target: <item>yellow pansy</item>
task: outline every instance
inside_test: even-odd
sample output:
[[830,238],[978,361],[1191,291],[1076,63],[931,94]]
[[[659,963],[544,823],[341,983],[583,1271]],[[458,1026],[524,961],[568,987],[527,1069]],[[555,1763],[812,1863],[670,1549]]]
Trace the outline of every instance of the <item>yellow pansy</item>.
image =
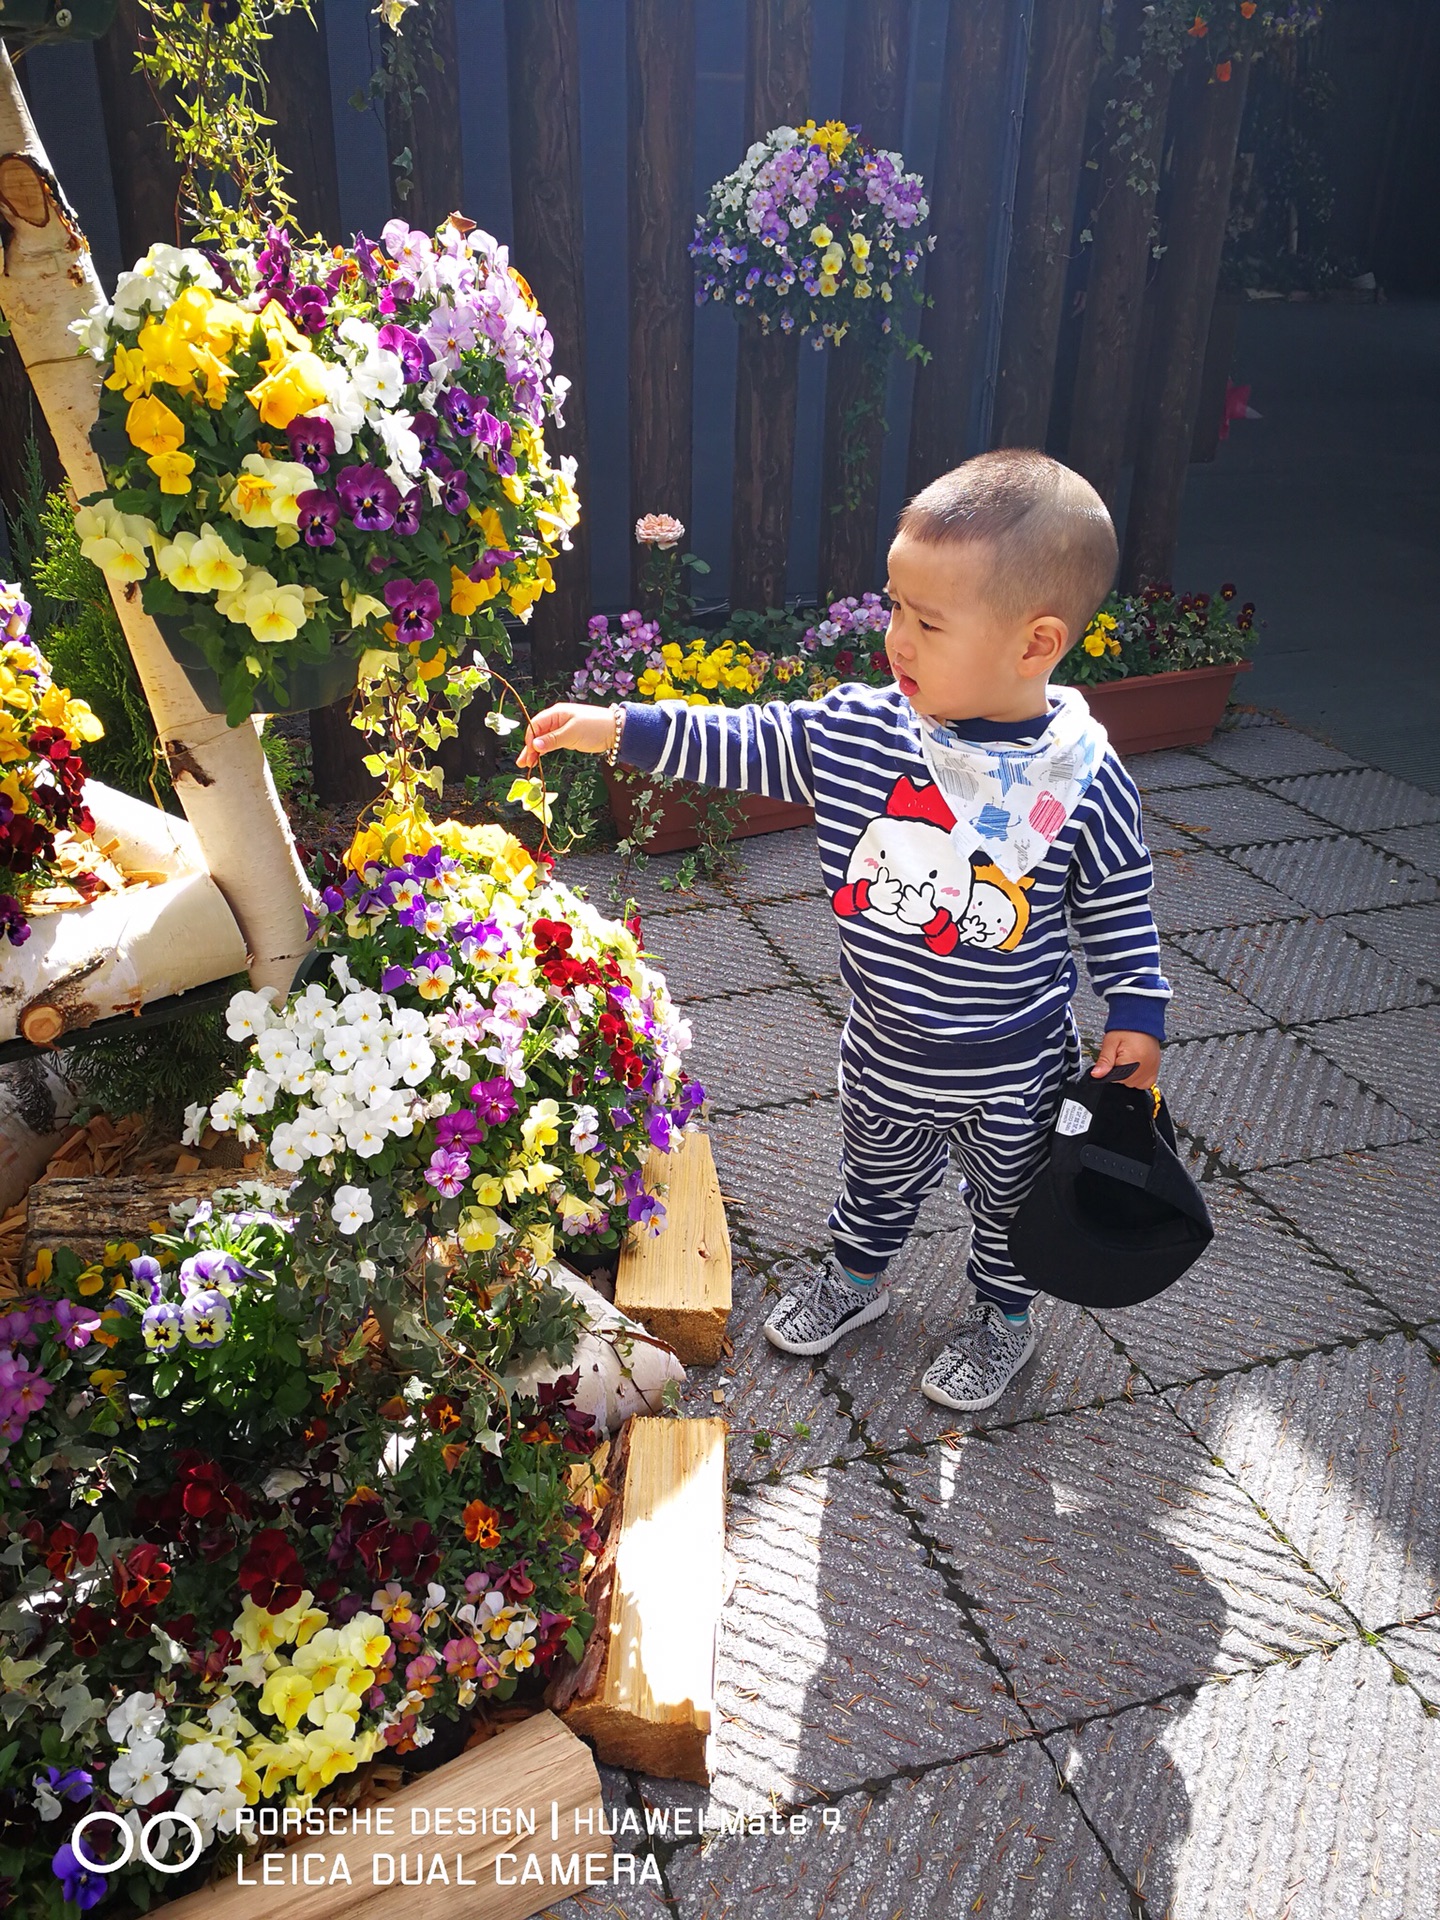
[[292,355],[248,390],[247,395],[265,424],[283,430],[297,417],[307,414],[325,401],[328,391],[324,363],[313,352],[303,350]]
[[194,458],[180,450],[150,455],[146,463],[159,479],[162,494],[181,495],[191,492],[192,482],[191,477],[195,464]]
[[461,1247],[467,1254],[488,1251],[494,1247],[499,1236],[500,1223],[499,1216],[489,1207],[466,1208],[461,1216],[457,1232]]
[[487,1207],[496,1207],[504,1196],[501,1180],[492,1174],[479,1175],[471,1182],[471,1189],[480,1205]]
[[132,403],[126,418],[126,432],[132,444],[148,454],[155,454],[175,451],[182,445],[185,435],[183,422],[163,401],[152,395],[139,398]]
[[553,1098],[545,1097],[532,1104],[522,1124],[522,1141],[526,1149],[548,1146],[558,1140],[559,1124],[559,1105]]
[[843,269],[845,262],[845,254],[842,246],[836,243],[826,249],[819,262],[822,273],[830,275],[838,275]]
[[258,1700],[261,1711],[280,1722],[288,1731],[294,1729],[313,1701],[315,1690],[310,1679],[292,1666],[283,1666],[267,1678]]
[[831,244],[833,237],[832,231],[823,222],[811,229],[810,240],[816,247],[823,248],[827,247]]
[[450,608],[453,614],[467,616],[473,613],[501,590],[503,583],[498,569],[488,580],[475,581],[458,568],[452,566]]
[[819,279],[819,291],[823,297],[832,297],[838,289],[838,281],[833,275],[822,273]]
[[125,399],[132,402],[150,392],[151,375],[143,353],[138,349],[118,342],[114,350],[114,367],[104,383],[109,390],[123,390]]
[[268,351],[262,363],[267,373],[275,373],[290,356],[307,350],[306,340],[298,331],[282,306],[272,299],[267,304],[258,317],[258,324],[264,336]]
[[245,621],[256,640],[269,644],[287,641],[294,638],[306,621],[307,611],[302,589],[293,583],[264,589],[248,597],[245,604]]
[[555,1251],[554,1230],[549,1223],[532,1227],[525,1235],[523,1243],[530,1251],[537,1266],[545,1267],[553,1260]]

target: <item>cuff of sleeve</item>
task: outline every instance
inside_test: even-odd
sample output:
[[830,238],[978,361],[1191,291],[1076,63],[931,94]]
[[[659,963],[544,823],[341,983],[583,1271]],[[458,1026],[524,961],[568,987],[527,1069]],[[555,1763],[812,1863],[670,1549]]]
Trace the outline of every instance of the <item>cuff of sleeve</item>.
[[662,757],[669,724],[668,716],[654,705],[626,702],[617,760],[645,771],[654,771]]
[[1108,1014],[1105,1031],[1117,1030],[1144,1033],[1163,1044],[1165,1040],[1165,1001],[1145,995],[1117,993],[1107,998]]

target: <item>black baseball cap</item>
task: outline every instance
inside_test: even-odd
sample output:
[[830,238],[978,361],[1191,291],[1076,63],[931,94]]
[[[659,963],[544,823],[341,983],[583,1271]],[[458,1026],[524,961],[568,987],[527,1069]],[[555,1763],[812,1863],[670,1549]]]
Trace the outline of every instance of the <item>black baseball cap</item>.
[[1179,1158],[1173,1122],[1157,1089],[1130,1088],[1112,1077],[1086,1075],[1066,1088],[1052,1133],[1048,1161],[1012,1220],[1008,1236],[1010,1255],[1027,1282],[1043,1291],[1084,1306],[1110,1309],[1137,1304],[1162,1292],[1194,1264],[1215,1233],[1201,1192]]

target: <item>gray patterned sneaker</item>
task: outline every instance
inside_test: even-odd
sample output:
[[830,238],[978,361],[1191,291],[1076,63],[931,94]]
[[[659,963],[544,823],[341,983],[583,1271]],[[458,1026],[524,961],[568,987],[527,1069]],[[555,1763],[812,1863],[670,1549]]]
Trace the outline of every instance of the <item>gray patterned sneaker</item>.
[[863,1288],[849,1280],[832,1256],[820,1263],[799,1259],[777,1261],[772,1271],[787,1289],[762,1329],[767,1339],[776,1347],[794,1355],[809,1356],[826,1352],[847,1333],[881,1316],[889,1306],[889,1293],[878,1280]]
[[944,1348],[924,1374],[921,1390],[926,1397],[948,1408],[970,1412],[984,1409],[996,1404],[1018,1371],[1035,1353],[1035,1337],[1030,1323],[1018,1327],[1008,1322],[1001,1307],[995,1301],[978,1297],[954,1345]]

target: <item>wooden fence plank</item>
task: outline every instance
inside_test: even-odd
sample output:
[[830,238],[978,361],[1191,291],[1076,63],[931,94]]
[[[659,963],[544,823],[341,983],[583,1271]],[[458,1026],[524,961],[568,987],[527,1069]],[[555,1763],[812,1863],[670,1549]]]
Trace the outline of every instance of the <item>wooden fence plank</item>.
[[1047,434],[1080,167],[1083,156],[1086,108],[1099,53],[1100,0],[1037,0],[1034,15],[992,431],[993,445],[1044,448]]
[[[693,232],[695,69],[695,0],[627,0],[628,217],[629,247],[629,427],[631,519],[653,512],[672,513],[689,527],[692,515],[694,281],[688,245]],[[632,547],[632,580],[638,601],[641,548]]]

